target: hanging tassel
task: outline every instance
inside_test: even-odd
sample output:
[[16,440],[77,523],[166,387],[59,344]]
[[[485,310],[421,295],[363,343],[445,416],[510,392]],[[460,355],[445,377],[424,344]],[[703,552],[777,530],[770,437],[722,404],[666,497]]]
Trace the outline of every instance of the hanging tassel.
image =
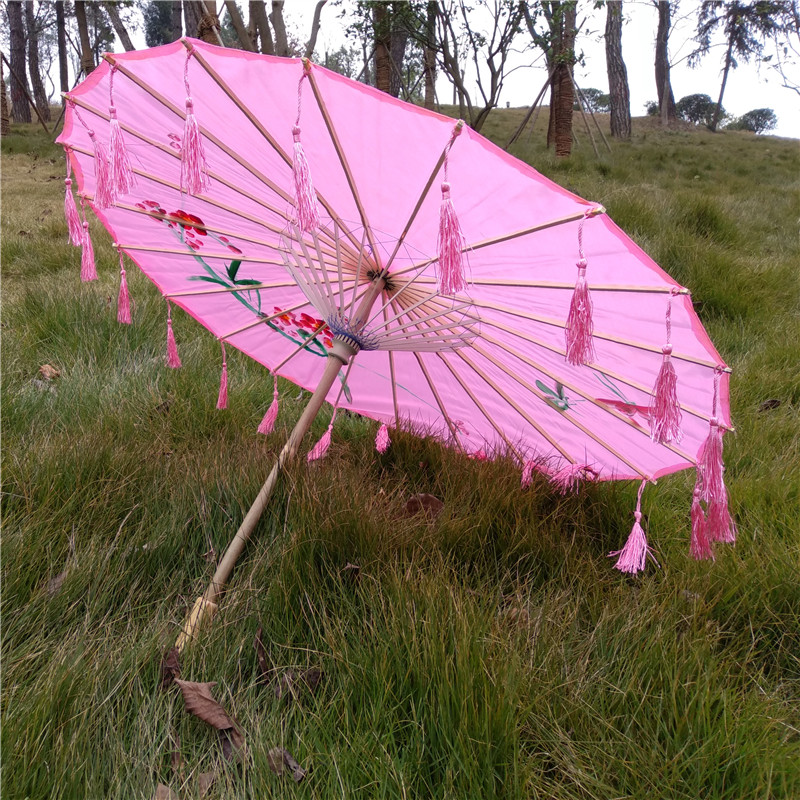
[[595,354],[592,335],[593,331],[592,308],[592,303],[586,275],[587,260],[584,253],[583,244],[583,229],[586,218],[599,213],[598,209],[588,209],[579,223],[578,234],[579,261],[575,264],[578,268],[578,276],[571,301],[565,328],[566,352],[566,360],[577,367],[595,360]]
[[708,537],[705,515],[700,501],[701,489],[699,479],[693,494],[693,499],[691,509],[691,531],[690,554],[695,560],[714,559],[711,543]]
[[464,122],[459,120],[452,132],[450,139],[445,149],[443,163],[444,181],[441,185],[442,197],[437,245],[439,266],[438,273],[438,293],[445,295],[453,295],[466,290],[467,284],[464,276],[465,268],[465,259],[464,252],[466,242],[451,197],[451,188],[448,177],[449,155],[456,138],[460,135]]
[[706,528],[708,537],[711,541],[716,541],[731,544],[735,543],[737,531],[735,523],[730,514],[728,506],[727,492],[723,484],[721,499],[712,499],[707,506]]
[[292,166],[295,188],[295,205],[297,218],[296,223],[302,231],[309,232],[317,229],[320,223],[317,200],[311,176],[310,167],[302,146],[300,138],[301,131],[300,127],[302,86],[310,70],[310,61],[303,59],[303,73],[298,84],[298,108],[296,121],[292,131],[294,144],[293,149],[293,162]]
[[334,417],[323,435],[308,454],[307,457],[308,462],[323,459],[327,453],[331,441],[332,429],[335,416],[334,412]]
[[177,350],[177,346],[173,330],[171,315],[171,302],[167,300],[168,309],[167,332],[167,355],[166,362],[167,366],[174,369],[182,366]]
[[65,201],[64,206],[69,238],[70,243],[75,246],[81,246],[83,239],[83,231],[79,215],[72,190],[72,181],[70,175],[71,169],[68,155],[67,158],[67,176],[65,180]]
[[185,192],[191,195],[197,195],[208,191],[210,184],[208,173],[208,167],[199,125],[195,116],[188,77],[188,68],[190,59],[194,52],[192,48],[187,51],[184,69],[184,79],[186,94],[185,108],[186,112],[183,138],[181,145],[181,173],[180,180],[181,192]]
[[126,324],[132,324],[132,319],[130,309],[130,301],[129,294],[124,266],[123,254],[121,250],[119,251],[120,261],[120,288],[118,298],[118,307],[117,318],[119,323]]
[[95,178],[96,182],[94,203],[101,209],[113,207],[116,201],[115,187],[113,183],[108,155],[103,144],[97,140],[93,132],[88,131],[94,146],[95,164]]
[[521,488],[529,488],[532,483],[534,471],[536,467],[536,462],[532,460],[528,460],[524,466],[521,478]]
[[672,347],[671,342],[671,314],[672,298],[677,291],[673,289],[669,297],[666,314],[666,343],[662,350],[663,355],[661,367],[657,377],[652,394],[653,399],[650,408],[650,419],[651,439],[658,443],[678,442],[682,439],[681,422],[681,409],[677,397],[677,376],[671,360]]
[[219,392],[216,407],[219,410],[226,409],[228,402],[228,378],[225,347],[224,342],[220,342],[222,350],[222,367]]
[[377,452],[384,454],[388,449],[391,443],[387,425],[384,422],[379,428],[376,437],[375,444]]
[[631,574],[644,570],[649,549],[645,533],[641,525],[641,497],[646,481],[642,481],[639,490],[635,514],[635,522],[627,541],[622,550],[609,553],[609,557],[619,556],[615,566],[618,570]]
[[89,225],[86,216],[83,199],[81,199],[81,208],[83,215],[82,230],[81,281],[86,282],[98,279],[96,267],[93,247],[89,230]]
[[273,400],[269,408],[263,418],[258,428],[258,432],[268,436],[273,431],[279,412],[279,396],[277,375],[274,375],[274,383]]
[[723,452],[722,432],[715,416],[710,419],[710,428],[708,436],[703,446],[700,463],[702,475],[702,499],[707,503],[720,500],[724,490],[722,450]]
[[116,116],[116,108],[112,105],[109,110],[110,114],[110,134],[109,157],[110,180],[114,188],[115,196],[127,194],[136,184],[135,176],[130,165],[127,149],[122,131]]

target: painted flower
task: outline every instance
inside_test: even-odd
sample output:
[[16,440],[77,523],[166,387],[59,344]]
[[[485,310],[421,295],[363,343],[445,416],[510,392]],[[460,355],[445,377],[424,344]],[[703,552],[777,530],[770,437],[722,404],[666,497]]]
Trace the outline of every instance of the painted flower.
[[204,228],[204,223],[198,216],[191,214],[179,209],[179,210],[172,212],[169,216],[188,232],[191,231],[202,236],[207,236],[207,232]]

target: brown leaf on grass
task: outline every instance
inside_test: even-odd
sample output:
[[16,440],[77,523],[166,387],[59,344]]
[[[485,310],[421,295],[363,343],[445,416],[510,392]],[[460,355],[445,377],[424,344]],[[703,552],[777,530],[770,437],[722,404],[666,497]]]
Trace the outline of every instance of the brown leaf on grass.
[[158,784],[154,797],[154,800],[179,800],[179,796],[175,793],[167,786],[162,784]]
[[758,409],[759,413],[777,408],[782,404],[781,400],[776,398],[772,398],[764,401],[759,405]]
[[262,637],[262,627],[259,625],[254,641],[254,648],[256,652],[260,674],[259,675],[259,682],[263,683],[267,681],[267,677],[269,672],[265,647],[264,648]]
[[61,373],[57,368],[49,364],[45,364],[40,366],[39,373],[44,379],[49,381],[54,379],[60,377]]
[[66,570],[48,581],[46,590],[48,597],[53,597],[59,592],[63,584],[67,574]]
[[281,776],[288,768],[295,782],[301,782],[306,775],[306,770],[303,769],[288,751],[282,748],[272,748],[267,755],[267,759],[269,767],[275,774]]
[[204,772],[199,774],[197,783],[198,789],[198,794],[200,798],[205,797],[208,793],[213,785],[216,778],[216,773],[212,771],[213,772]]
[[422,493],[412,496],[405,505],[405,512],[407,516],[414,516],[420,513],[424,513],[429,519],[434,520],[440,515],[444,507],[444,503],[439,499],[433,495],[428,493]]
[[172,647],[164,656],[161,662],[160,667],[161,680],[160,685],[161,690],[164,691],[170,687],[181,672],[179,658],[179,652],[177,647]]
[[237,723],[228,714],[222,705],[211,696],[211,687],[215,686],[217,682],[199,682],[185,681],[175,678],[175,682],[179,687],[182,693],[187,711],[218,730],[237,729]]
[[219,730],[219,739],[225,761],[231,761],[236,759],[244,753],[244,749],[245,743],[243,734],[236,728]]

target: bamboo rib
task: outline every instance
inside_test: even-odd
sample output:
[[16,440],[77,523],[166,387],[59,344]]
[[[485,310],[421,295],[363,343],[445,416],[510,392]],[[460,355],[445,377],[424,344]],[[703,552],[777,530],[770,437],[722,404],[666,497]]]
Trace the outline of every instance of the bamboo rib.
[[304,302],[297,304],[272,315],[267,317],[260,317],[256,320],[230,332],[217,337],[220,341],[224,341],[228,340],[234,336],[258,326],[258,325],[265,324],[287,313],[292,312],[311,305],[310,301],[306,300]]
[[494,420],[458,373],[440,351],[437,355],[475,405],[506,444],[520,462],[525,462],[519,450],[513,444],[505,433]]
[[309,70],[307,74],[309,82],[332,141],[335,150],[343,170],[358,210],[364,229],[366,230],[376,268],[378,267],[378,252],[369,223],[365,207],[362,202],[353,176],[337,133],[334,128],[326,105],[321,96],[313,71]]
[[[468,280],[470,285],[479,286],[492,286],[518,288],[531,288],[554,289],[574,290],[575,283],[564,282],[511,280],[493,279],[473,279]],[[671,294],[675,288],[675,293],[681,295],[690,295],[690,290],[683,287],[679,289],[668,285],[656,286],[644,286],[613,284],[597,284],[591,283],[589,287],[591,291]],[[420,283],[431,284],[437,283],[434,279],[426,276],[418,279]]]
[[[291,169],[292,160],[271,135],[266,130],[260,122],[249,110],[237,95],[211,66],[199,50],[194,47],[193,54],[196,61],[201,65],[220,88],[244,115]],[[332,206],[320,192],[316,190],[316,196],[331,218],[340,224],[348,235],[349,231],[335,212]],[[183,40],[184,45],[189,49],[193,45]],[[355,247],[356,241],[353,236],[348,236]]]
[[[395,419],[395,425],[397,425],[400,418],[397,394],[396,376],[395,371],[394,357],[391,351],[388,351],[389,366],[394,413]],[[388,318],[388,310],[384,309],[384,318]]]
[[307,349],[308,345],[316,339],[320,332],[322,332],[327,325],[324,323],[314,330],[313,334],[309,336],[306,340],[294,350],[283,360],[270,370],[275,373],[289,362],[293,358],[303,350]]
[[264,289],[287,288],[297,286],[294,281],[282,283],[262,283],[255,285],[224,287],[219,286],[214,288],[165,293],[163,297],[168,298],[197,296],[259,290]]
[[[643,478],[648,479],[653,478],[599,437],[568,413],[554,410],[558,414],[588,437],[595,441],[598,445],[611,454]],[[478,347],[472,348],[525,389],[545,402],[545,396],[521,378],[500,361]],[[456,354],[471,365],[469,361],[459,350]]]
[[[498,347],[505,352],[515,357],[532,368],[551,379],[561,384],[583,398],[602,411],[610,414],[635,430],[652,443],[649,431],[638,426],[628,417],[615,409],[606,406],[600,403],[593,397],[570,382],[564,380],[546,368],[492,338],[484,335],[483,340]],[[696,459],[671,444],[661,444],[692,464],[696,464]],[[475,351],[488,358],[490,357],[480,346],[474,346]]]
[[[247,256],[243,254],[221,253],[214,253],[203,250],[202,257],[207,258],[233,260],[278,266],[284,266],[284,262],[263,258]],[[127,251],[154,252],[162,254],[186,256],[188,255],[185,250],[162,248],[143,245],[137,245],[122,243],[116,243],[117,248]]]
[[429,374],[419,353],[412,351],[415,357],[429,387],[434,397],[444,419],[458,448],[464,452],[463,446],[458,438],[457,431],[449,416],[438,392]]

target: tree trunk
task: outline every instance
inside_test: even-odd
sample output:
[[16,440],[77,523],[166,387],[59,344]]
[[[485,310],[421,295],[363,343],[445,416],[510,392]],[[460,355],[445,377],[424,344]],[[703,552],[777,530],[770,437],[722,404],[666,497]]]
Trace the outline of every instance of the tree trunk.
[[318,0],[313,17],[311,30],[309,38],[305,48],[304,54],[306,58],[311,59],[315,48],[320,26],[320,21],[322,9],[328,0]]
[[273,0],[272,5],[272,11],[269,18],[275,33],[275,55],[285,57],[290,56],[288,41],[283,15],[283,10],[284,4],[283,0]]
[[566,64],[560,64],[556,72],[555,79],[558,85],[554,125],[555,153],[557,157],[565,157],[571,155],[572,137],[573,108],[575,99],[570,72],[570,67]]
[[720,120],[722,109],[722,101],[726,85],[728,75],[732,61],[732,54],[734,42],[733,32],[730,37],[726,56],[721,87],[719,97],[709,129],[715,133]]
[[10,62],[11,76],[10,80],[12,112],[14,120],[18,122],[31,122],[31,110],[27,99],[28,95],[25,48],[26,39],[22,11],[22,4],[18,2],[8,2],[6,6],[10,30]]
[[172,42],[180,39],[183,34],[182,19],[183,10],[181,0],[173,0],[171,7],[171,18],[170,23]]
[[576,2],[566,2],[558,5],[552,17],[553,32],[551,50],[548,60],[548,67],[554,64],[551,88],[550,110],[547,141],[548,147],[554,144],[556,156],[565,157],[570,155],[573,138],[572,133],[574,94],[571,72],[575,59],[574,49],[576,33]]
[[0,60],[0,135],[5,136],[10,133],[10,124],[8,100],[3,72],[3,64]]
[[235,0],[225,0],[225,6],[231,19],[232,24],[243,49],[250,51],[255,51],[255,47],[251,38],[247,30]]
[[89,33],[84,0],[75,0],[75,14],[78,27],[81,51],[81,58],[80,65],[83,72],[87,76],[95,69],[95,65]]
[[391,40],[388,7],[381,2],[373,6],[373,22],[375,41],[374,66],[376,88],[387,93],[391,93],[391,75],[390,56]]
[[249,11],[251,23],[255,25],[260,41],[260,50],[262,54],[275,55],[275,50],[272,37],[266,10],[264,0],[250,0],[249,7]]
[[40,72],[38,36],[33,0],[25,0],[25,14],[28,50],[28,67],[35,100],[41,118],[46,122],[50,121],[49,99]]
[[[60,84],[60,89],[62,93],[68,92],[70,88],[69,81],[68,62],[66,36],[66,26],[64,6],[63,0],[59,0],[55,5],[58,49],[58,53]],[[62,105],[67,103],[62,97]]]
[[204,4],[196,0],[184,0],[183,4],[184,26],[187,37],[198,37],[199,31],[205,10]]
[[395,24],[394,9],[390,13],[390,44],[389,48],[390,64],[390,94],[395,97],[399,97],[404,82],[403,77],[403,72],[408,34],[405,30]]
[[612,136],[625,140],[630,139],[631,133],[630,98],[626,67],[623,60],[621,43],[622,21],[622,0],[618,2],[608,2],[607,7],[607,19],[605,32],[606,56],[609,85],[610,105],[610,123]]
[[659,18],[656,41],[655,66],[655,75],[660,115],[662,124],[667,125],[678,118],[675,103],[670,77],[670,68],[668,54],[668,44],[671,21],[671,13],[670,0],[658,0],[658,7]]
[[433,110],[435,106],[436,53],[435,48],[435,36],[436,4],[435,0],[429,0],[427,6],[425,36],[425,44],[423,51],[424,87],[425,85],[424,104],[425,109]]
[[108,14],[115,32],[127,53],[135,49],[132,43],[130,37],[120,16],[117,2],[102,2]]

